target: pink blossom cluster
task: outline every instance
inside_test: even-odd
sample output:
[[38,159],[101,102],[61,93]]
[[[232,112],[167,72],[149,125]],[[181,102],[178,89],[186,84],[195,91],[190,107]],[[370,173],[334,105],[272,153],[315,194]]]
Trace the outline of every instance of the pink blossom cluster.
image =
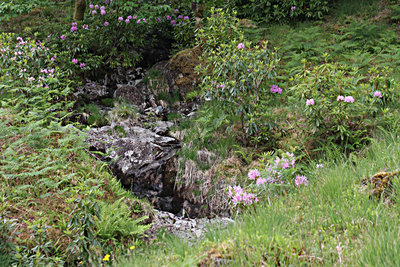
[[306,101],[306,105],[309,106],[316,104],[315,103],[314,99],[307,99]]
[[254,180],[258,177],[260,176],[260,172],[256,169],[253,169],[248,172],[248,177],[250,180]]
[[228,197],[230,197],[234,205],[242,204],[246,205],[250,205],[259,201],[255,194],[246,192],[242,189],[240,185],[238,186],[234,186],[232,189],[231,185],[228,190]]
[[274,84],[273,86],[272,84],[270,91],[271,93],[275,93],[282,94],[282,89],[278,86]]
[[343,101],[349,103],[353,103],[355,101],[353,97],[351,96],[345,96],[339,95],[337,98],[337,100],[338,102]]
[[50,68],[52,69],[42,69],[41,68],[40,73],[53,74],[54,72],[54,68]]
[[296,176],[295,182],[295,186],[300,187],[302,185],[306,186],[308,185],[308,181],[307,177],[303,176]]
[[279,167],[283,169],[287,169],[291,167],[295,168],[295,163],[296,161],[293,153],[286,152],[282,158],[276,157],[276,159],[274,161],[274,169],[278,169]]
[[[258,186],[264,185],[267,184],[277,184],[278,182],[277,180],[272,177],[263,178],[261,177],[257,179],[256,184]],[[282,184],[283,182],[284,181],[279,182]]]
[[378,98],[382,98],[382,93],[379,91],[375,91],[373,94],[373,96]]
[[75,23],[74,21],[72,24],[71,30],[70,28],[71,32],[74,32],[78,30],[77,25],[76,21]]
[[316,164],[316,168],[319,169],[319,168],[323,168],[325,166],[322,164]]
[[[16,61],[20,61],[24,60],[24,67],[19,69],[20,76],[21,80],[25,80],[33,85],[34,81],[38,81],[34,84],[38,87],[48,88],[49,86],[45,84],[48,78],[53,78],[55,74],[55,69],[49,66],[51,63],[45,67],[43,67],[47,60],[42,60],[41,68],[34,67],[30,66],[29,62],[39,57],[44,58],[44,59],[49,58],[53,61],[55,60],[56,56],[48,53],[49,49],[39,40],[35,43],[24,41],[22,37],[16,37],[16,43],[9,43],[6,48],[0,46],[0,58],[3,57],[7,60]],[[37,71],[42,74],[46,74],[46,75],[35,77]],[[7,61],[3,63],[7,65]],[[25,60],[28,59],[28,62]]]

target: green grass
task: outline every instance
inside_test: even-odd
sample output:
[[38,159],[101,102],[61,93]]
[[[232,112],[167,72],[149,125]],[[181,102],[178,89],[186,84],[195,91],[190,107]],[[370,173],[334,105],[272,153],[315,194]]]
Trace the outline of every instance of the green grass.
[[[286,195],[270,195],[268,201],[259,204],[255,210],[248,210],[235,218],[236,223],[225,229],[213,229],[201,240],[194,245],[162,232],[151,245],[134,251],[131,257],[117,259],[119,266],[253,266],[332,266],[336,265],[353,266],[400,266],[398,255],[400,248],[398,240],[400,233],[400,189],[399,182],[394,182],[393,189],[386,198],[378,199],[370,195],[372,187],[362,182],[364,177],[370,177],[380,171],[392,171],[400,168],[400,142],[398,122],[398,107],[393,106],[392,114],[381,123],[388,131],[380,134],[364,149],[346,156],[337,152],[327,151],[323,162],[326,168],[314,169],[315,163],[311,162],[303,167],[310,181],[309,186]],[[304,22],[293,26],[283,25],[263,25],[256,29],[245,29],[245,36],[253,41],[270,40],[270,47],[277,46],[282,57],[281,66],[286,74],[279,77],[284,85],[304,57],[314,64],[320,64],[324,53],[329,53],[329,60],[352,66],[356,66],[366,71],[371,65],[397,67],[398,63],[398,39],[395,27],[387,24],[381,8],[387,2],[375,0],[361,0],[359,1],[341,1],[337,2],[331,16],[324,22]],[[207,125],[200,124],[200,131],[195,133],[192,124],[188,124],[189,134],[187,140],[200,140],[201,132],[207,132]],[[186,157],[196,157],[192,150],[187,150]],[[398,71],[391,75],[396,81],[400,81]],[[215,143],[209,141],[210,148],[219,151]]]
[[70,24],[73,16],[74,0],[56,1],[30,0],[29,1],[13,0],[13,4],[9,3],[0,3],[0,32],[15,32],[22,36],[26,36],[33,37],[39,40],[45,40],[50,36],[58,37],[58,32],[63,32],[66,24]]
[[362,184],[362,178],[371,176],[378,171],[398,169],[400,160],[400,137],[387,134],[372,143],[370,147],[352,161],[342,158],[326,161],[324,169],[309,168],[310,185],[287,196],[270,196],[270,203],[261,203],[255,211],[250,211],[236,218],[236,223],[225,230],[213,230],[202,240],[193,247],[170,236],[161,237],[150,247],[137,250],[132,258],[121,260],[119,266],[141,266],[149,262],[154,266],[194,266],[198,263],[216,264],[216,259],[228,266],[269,265],[325,265],[329,266],[342,264],[348,266],[397,266],[399,246],[397,241],[399,234],[399,217],[398,187],[393,194],[394,203],[387,200],[380,201],[370,197],[368,186]]
[[381,9],[383,1],[377,0],[361,0],[351,1],[341,0],[339,1],[335,1],[332,12],[332,17],[336,19],[340,19],[349,16],[375,16]]

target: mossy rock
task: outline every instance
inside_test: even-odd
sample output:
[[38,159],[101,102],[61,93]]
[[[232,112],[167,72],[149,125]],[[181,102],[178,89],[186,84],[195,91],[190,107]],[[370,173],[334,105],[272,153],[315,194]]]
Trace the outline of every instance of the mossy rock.
[[[368,180],[373,186],[373,188],[370,194],[371,196],[382,197],[383,195],[387,195],[391,192],[393,181],[392,183],[393,178],[399,176],[400,174],[400,170],[395,170],[397,171],[389,172],[379,172],[374,175],[370,178]],[[366,181],[366,178],[363,178],[364,182]]]
[[199,76],[195,71],[195,67],[199,65],[201,61],[200,61],[199,57],[201,56],[202,52],[199,46],[194,48],[186,49],[179,52],[169,61],[169,69],[176,74],[176,79],[175,83],[181,95],[184,96],[189,92],[193,90],[198,82]]

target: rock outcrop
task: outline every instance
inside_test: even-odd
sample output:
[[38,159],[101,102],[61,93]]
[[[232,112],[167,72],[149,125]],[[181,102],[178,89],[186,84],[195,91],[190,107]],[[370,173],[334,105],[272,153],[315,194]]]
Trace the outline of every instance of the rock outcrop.
[[[92,151],[100,151],[105,152],[104,160],[108,160],[111,164],[111,166],[123,185],[140,197],[147,197],[153,203],[156,208],[176,213],[180,210],[182,201],[174,193],[174,185],[176,173],[174,158],[179,148],[179,144],[177,140],[171,137],[159,135],[151,130],[132,125],[126,124],[121,127],[121,123],[118,127],[122,128],[125,136],[121,137],[111,126],[90,129],[87,141]],[[165,129],[169,124],[160,122],[159,124],[163,126],[161,131],[168,131]]]
[[199,80],[199,76],[195,69],[200,63],[201,50],[198,46],[193,48],[186,49],[179,52],[168,61],[163,61],[156,64],[150,69],[162,75],[156,75],[148,79],[147,83],[152,92],[156,95],[160,92],[170,92],[177,91],[182,96],[184,96],[195,88]]

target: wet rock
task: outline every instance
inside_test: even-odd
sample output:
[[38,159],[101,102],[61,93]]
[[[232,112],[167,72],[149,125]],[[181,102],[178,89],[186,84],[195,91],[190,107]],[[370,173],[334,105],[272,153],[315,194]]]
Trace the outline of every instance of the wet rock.
[[186,49],[179,52],[172,58],[170,60],[168,65],[170,70],[175,75],[170,75],[174,78],[169,82],[173,82],[177,87],[181,95],[185,96],[189,92],[193,90],[197,83],[199,78],[199,74],[195,71],[195,67],[197,67],[201,62],[199,58],[202,53],[200,47],[193,47],[195,48]]
[[114,98],[118,98],[126,100],[130,103],[142,109],[144,109],[146,105],[146,99],[148,98],[148,94],[147,89],[144,84],[140,83],[138,85],[134,86],[126,84],[118,85],[117,84],[117,88],[114,92],[113,96]]
[[225,228],[230,224],[235,222],[231,219],[226,217],[218,217],[210,219],[206,218],[199,218],[193,219],[180,217],[168,212],[162,211],[155,211],[154,215],[152,228],[149,231],[150,235],[154,235],[159,229],[163,228],[167,231],[176,236],[187,240],[193,243],[197,241],[203,237],[209,227],[218,227]]
[[157,62],[148,72],[159,73],[159,75],[150,76],[147,84],[154,94],[157,95],[161,92],[169,92],[178,91],[183,96],[194,89],[199,79],[199,76],[194,68],[200,64],[201,49],[197,47],[192,48],[181,51],[168,61]]
[[152,129],[154,132],[160,135],[166,135],[171,127],[175,124],[174,123],[169,121],[156,121],[153,126]]
[[90,129],[87,141],[90,145],[92,151],[101,151],[106,153],[104,159],[110,161],[114,171],[123,185],[130,189],[140,197],[147,197],[154,203],[155,207],[175,212],[179,212],[182,201],[174,194],[174,187],[176,172],[174,158],[179,148],[179,144],[177,140],[171,137],[162,136],[150,130],[136,126],[127,126],[124,129],[126,136],[122,138],[117,135],[111,126]]
[[110,94],[107,87],[96,82],[92,81],[88,81],[84,86],[79,87],[75,93],[73,94],[77,97],[85,97],[89,99],[90,100],[98,100],[107,96]]
[[180,141],[182,141],[185,137],[185,131],[183,130],[181,131],[176,131],[170,132],[170,136],[171,136],[176,139]]

